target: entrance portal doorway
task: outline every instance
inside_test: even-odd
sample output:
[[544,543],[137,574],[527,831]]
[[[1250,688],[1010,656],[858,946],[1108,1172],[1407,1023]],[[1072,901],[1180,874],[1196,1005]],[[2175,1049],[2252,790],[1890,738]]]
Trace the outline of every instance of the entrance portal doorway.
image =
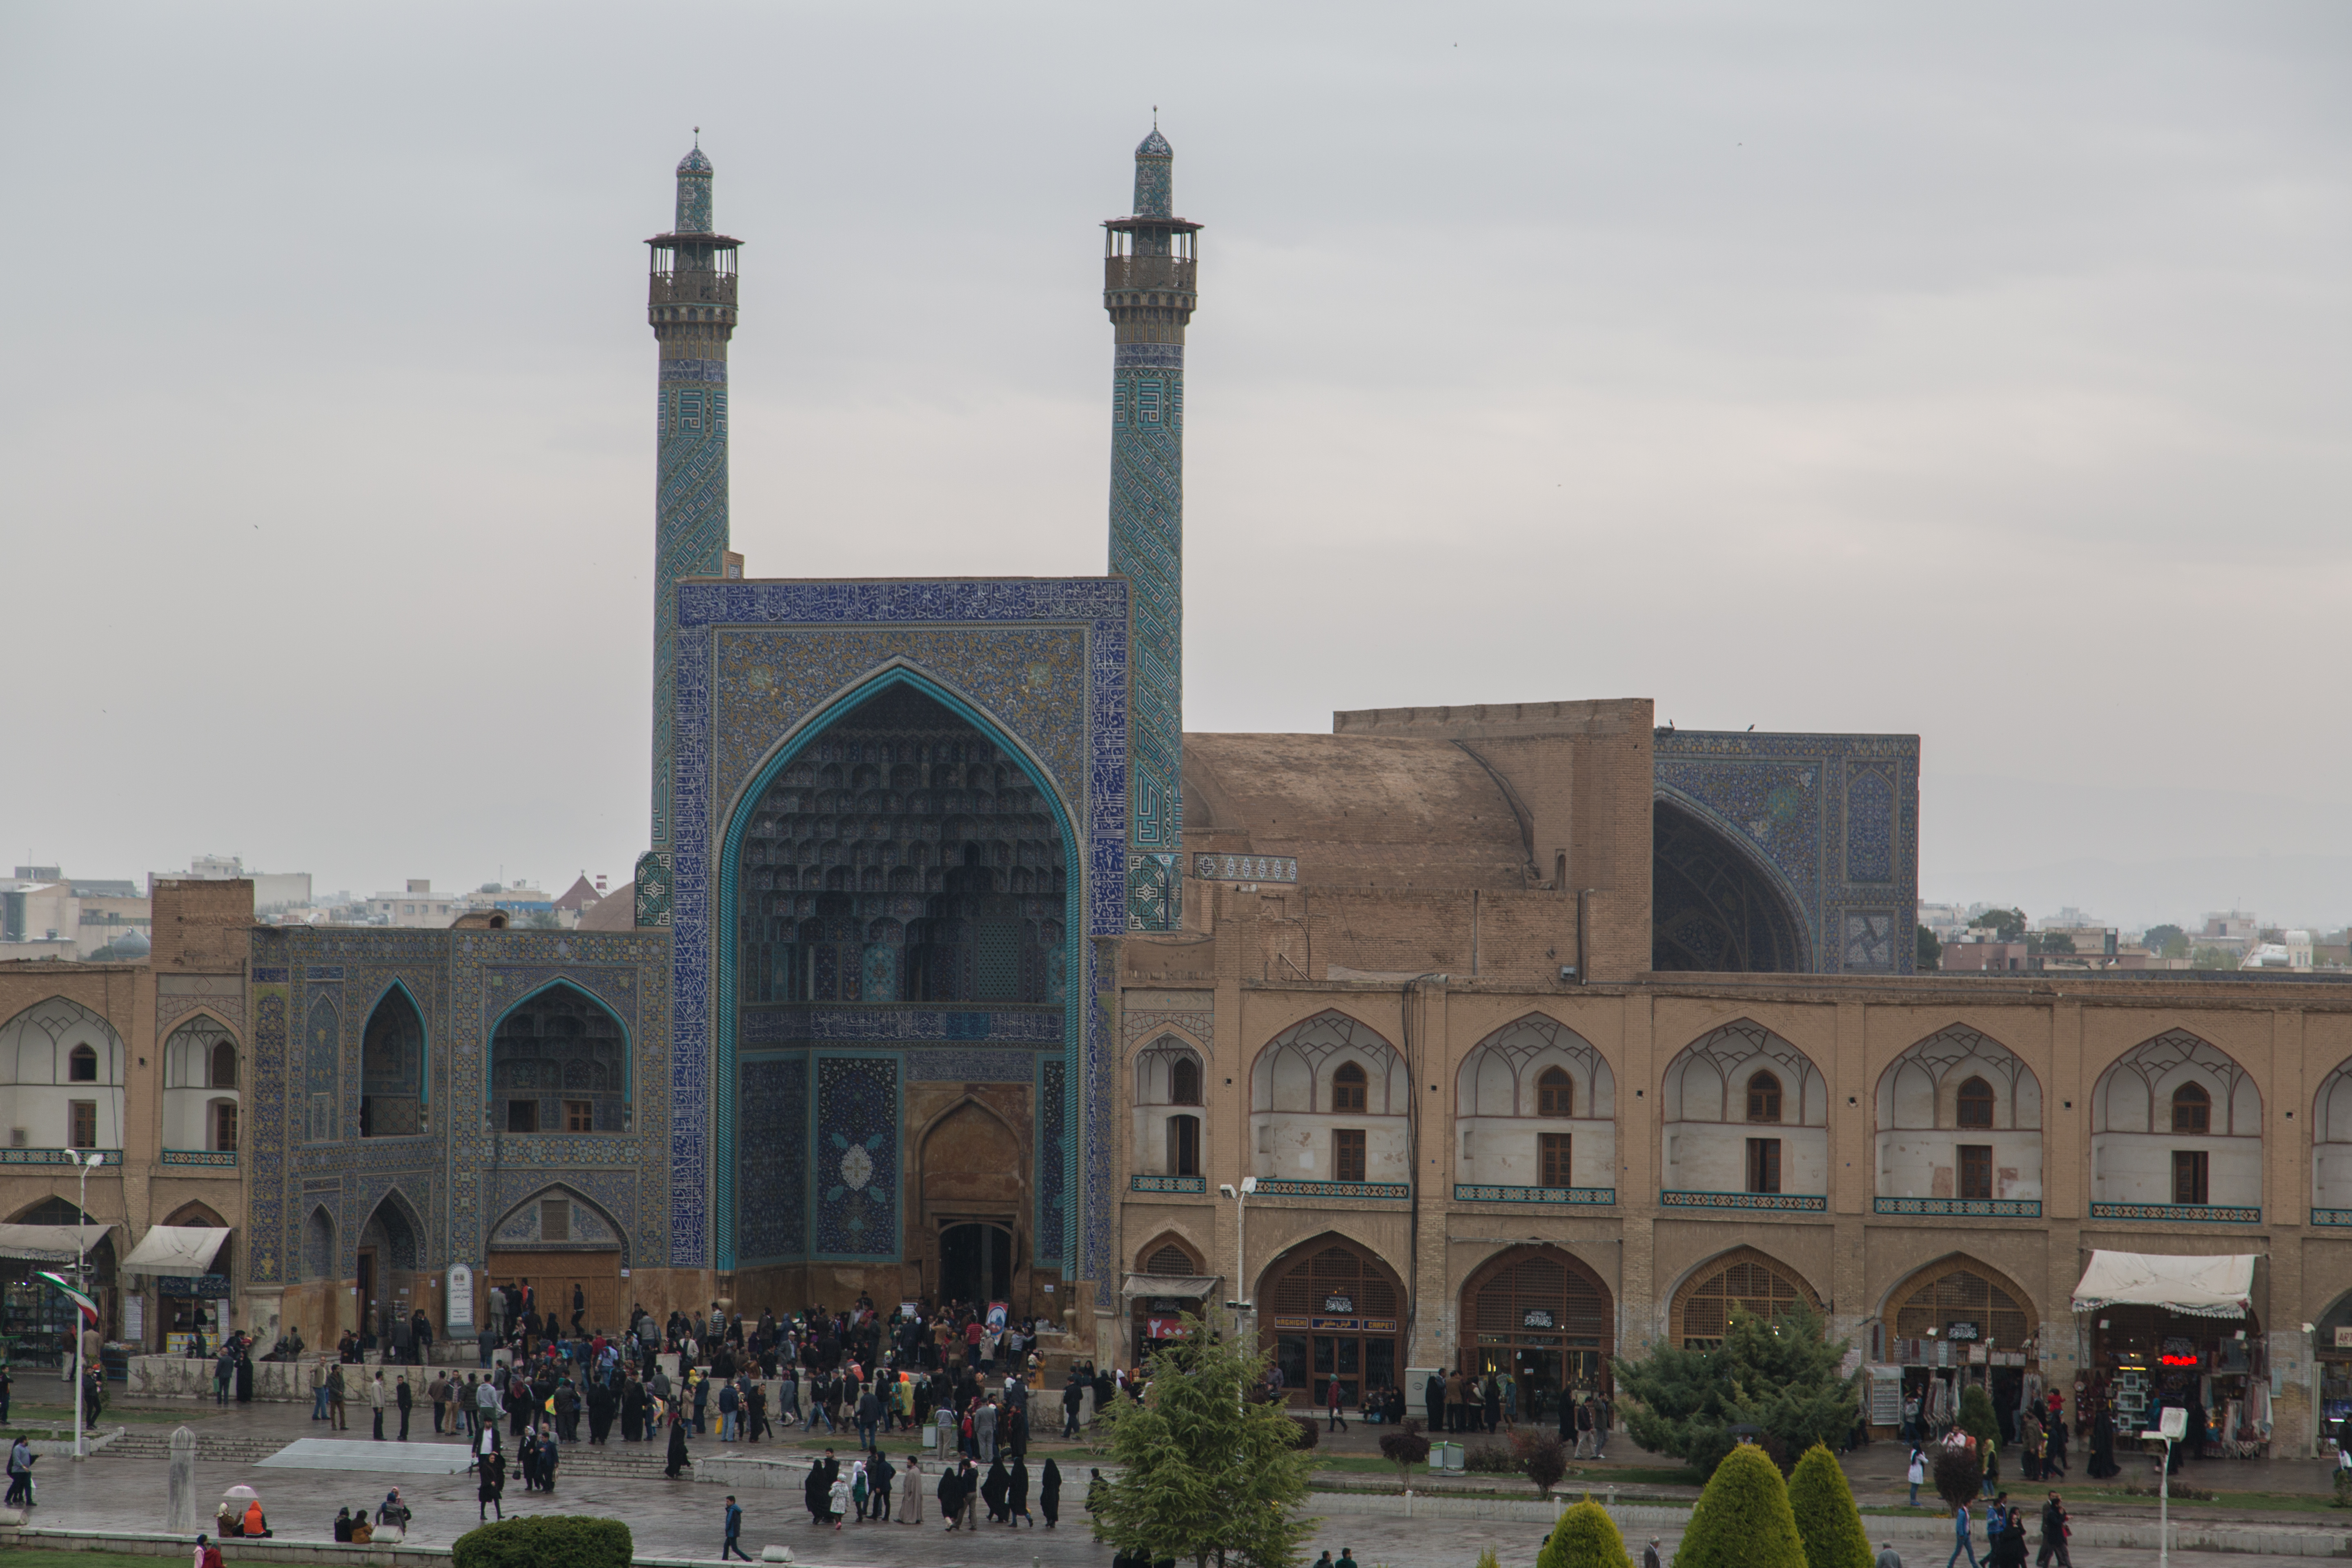
[[947,1225],[940,1232],[940,1289],[942,1300],[970,1300],[983,1307],[992,1300],[1009,1300],[1013,1280],[1013,1238],[1011,1227],[995,1223],[973,1222]]

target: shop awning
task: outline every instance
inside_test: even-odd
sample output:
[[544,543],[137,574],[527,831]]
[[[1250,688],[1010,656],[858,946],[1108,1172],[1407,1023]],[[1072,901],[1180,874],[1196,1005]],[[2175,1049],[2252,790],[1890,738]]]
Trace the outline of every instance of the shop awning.
[[2073,1310],[2077,1312],[2094,1311],[2113,1305],[2149,1305],[2185,1314],[2221,1318],[2242,1318],[2247,1315],[2256,1255],[2158,1255],[2095,1250],[2074,1294]]
[[120,1266],[123,1272],[154,1275],[200,1277],[211,1273],[213,1259],[230,1233],[227,1228],[154,1226],[146,1234]]
[[1167,1277],[1129,1273],[1125,1278],[1121,1293],[1123,1297],[1206,1298],[1213,1294],[1221,1280],[1221,1277]]
[[109,1226],[95,1222],[80,1226],[22,1224],[0,1224],[0,1256],[49,1262],[73,1262],[106,1236]]

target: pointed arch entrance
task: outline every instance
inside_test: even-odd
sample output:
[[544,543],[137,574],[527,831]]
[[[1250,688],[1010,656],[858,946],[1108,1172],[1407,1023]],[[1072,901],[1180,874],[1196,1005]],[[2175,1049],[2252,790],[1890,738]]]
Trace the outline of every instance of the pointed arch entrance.
[[[744,1053],[816,1048],[845,1038],[1058,1039],[1071,1052],[1078,1016],[1065,1002],[1078,959],[1080,875],[1072,818],[1037,761],[981,712],[913,668],[896,666],[843,699],[778,750],[739,799],[721,843],[716,932],[720,1073],[737,1079]],[[718,1153],[719,1263],[731,1268],[738,1249],[738,1213],[761,1201],[793,1201],[807,1173],[775,1171],[730,1121],[721,1121]],[[910,1239],[896,1218],[859,1232],[853,1247],[822,1244],[822,1226],[814,1227],[814,1252],[835,1262],[906,1260]],[[1022,1184],[1017,1215],[1004,1216],[1013,1255],[1006,1274],[1028,1268],[1035,1184],[1026,1163],[1008,1173]],[[827,1106],[819,1099],[813,1130],[821,1147],[828,1137]],[[982,1264],[993,1264],[995,1244],[981,1237]],[[757,1099],[737,1082],[736,1105]]]
[[1803,972],[1810,969],[1805,922],[1787,880],[1708,821],[1697,806],[1661,795],[1654,803],[1653,879],[1653,970],[1729,973]]
[[1557,1411],[1562,1395],[1573,1399],[1610,1391],[1609,1359],[1614,1352],[1614,1295],[1595,1271],[1574,1256],[1555,1247],[1529,1244],[1507,1249],[1482,1265],[1466,1281],[1461,1294],[1458,1369],[1478,1374],[1510,1373],[1517,1384],[1521,1416],[1540,1423]]
[[599,1205],[571,1186],[553,1183],[510,1207],[490,1228],[483,1287],[508,1291],[509,1306],[501,1310],[508,1318],[519,1318],[522,1305],[541,1316],[551,1313],[563,1327],[575,1322],[584,1333],[616,1333],[625,1326],[622,1271],[627,1263],[625,1229]]
[[1357,1406],[1367,1390],[1399,1387],[1402,1366],[1402,1310],[1406,1296],[1399,1276],[1371,1249],[1344,1236],[1328,1233],[1291,1247],[1263,1272],[1256,1293],[1262,1347],[1274,1350],[1290,1404],[1326,1408],[1330,1382],[1339,1380],[1343,1405]]

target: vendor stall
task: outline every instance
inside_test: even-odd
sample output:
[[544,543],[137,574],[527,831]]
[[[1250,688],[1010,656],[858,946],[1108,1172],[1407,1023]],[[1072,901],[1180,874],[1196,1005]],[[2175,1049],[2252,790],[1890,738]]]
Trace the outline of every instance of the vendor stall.
[[2134,1434],[2148,1426],[2162,1406],[2179,1406],[2189,1411],[2188,1457],[2254,1458],[2266,1454],[2272,1423],[2266,1348],[2251,1302],[2256,1255],[2153,1255],[2095,1250],[2074,1295],[2074,1311],[2089,1321],[2091,1354],[2077,1407],[2086,1415],[2107,1409],[2118,1434]]

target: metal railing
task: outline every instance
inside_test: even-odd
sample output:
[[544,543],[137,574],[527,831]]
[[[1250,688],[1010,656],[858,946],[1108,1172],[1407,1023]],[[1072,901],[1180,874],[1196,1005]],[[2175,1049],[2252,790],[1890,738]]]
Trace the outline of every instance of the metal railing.
[[1594,1206],[1613,1205],[1618,1201],[1615,1188],[1577,1187],[1552,1187],[1470,1184],[1455,1184],[1454,1190],[1454,1202],[1490,1202]]
[[2042,1215],[2041,1200],[2017,1200],[1898,1197],[1878,1197],[1874,1200],[1874,1212],[1880,1215],[1990,1217],[2037,1218]]
[[1671,1208],[1706,1208],[1756,1212],[1826,1212],[1826,1194],[1674,1190],[1661,1190],[1660,1206]]

